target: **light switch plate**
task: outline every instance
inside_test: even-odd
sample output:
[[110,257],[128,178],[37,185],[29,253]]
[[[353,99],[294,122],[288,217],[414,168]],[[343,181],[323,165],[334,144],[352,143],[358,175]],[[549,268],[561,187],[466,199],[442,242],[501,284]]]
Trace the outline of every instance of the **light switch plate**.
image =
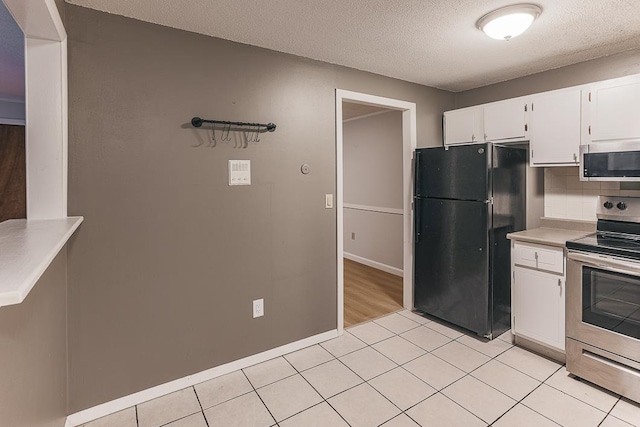
[[229,182],[229,186],[246,185],[251,185],[251,177],[250,160],[229,160],[228,164]]
[[332,209],[333,207],[333,194],[325,194],[325,208],[328,209]]

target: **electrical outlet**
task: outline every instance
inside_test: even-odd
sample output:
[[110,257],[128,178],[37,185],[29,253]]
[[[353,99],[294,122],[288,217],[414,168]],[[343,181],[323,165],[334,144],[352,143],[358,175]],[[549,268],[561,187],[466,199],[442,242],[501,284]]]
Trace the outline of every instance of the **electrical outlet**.
[[356,240],[356,233],[354,232],[351,233],[351,238],[352,240]]
[[262,317],[264,314],[264,301],[263,299],[253,300],[253,318]]

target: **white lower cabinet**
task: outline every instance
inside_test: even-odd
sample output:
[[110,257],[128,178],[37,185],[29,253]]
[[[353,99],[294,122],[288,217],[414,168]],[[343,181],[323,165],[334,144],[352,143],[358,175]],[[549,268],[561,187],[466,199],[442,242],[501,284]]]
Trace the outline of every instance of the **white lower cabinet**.
[[564,352],[565,346],[565,285],[564,252],[563,248],[541,245],[528,244],[515,241],[512,247],[512,332],[516,335]]

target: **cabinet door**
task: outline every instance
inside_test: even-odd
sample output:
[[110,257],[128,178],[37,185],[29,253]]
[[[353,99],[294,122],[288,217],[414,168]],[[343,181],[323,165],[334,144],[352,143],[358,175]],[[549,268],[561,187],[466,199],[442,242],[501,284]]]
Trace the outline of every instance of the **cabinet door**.
[[531,96],[530,127],[530,156],[532,166],[577,165],[579,152],[581,125],[581,89],[571,89],[543,93]]
[[591,86],[587,95],[587,102],[589,113],[587,138],[586,142],[636,140],[640,139],[640,109],[638,104],[640,100],[640,76],[634,76],[626,78],[610,80]]
[[501,141],[511,141],[526,140],[528,136],[526,120],[527,106],[528,98],[516,98],[484,105],[484,132],[485,140],[490,142]]
[[482,107],[474,107],[450,111],[444,113],[445,145],[478,142],[482,142]]
[[514,266],[514,279],[512,291],[512,328],[515,335],[534,340],[542,344],[548,345],[564,351],[565,332],[564,325],[565,318],[564,297],[564,280],[562,276],[546,273],[531,269]]

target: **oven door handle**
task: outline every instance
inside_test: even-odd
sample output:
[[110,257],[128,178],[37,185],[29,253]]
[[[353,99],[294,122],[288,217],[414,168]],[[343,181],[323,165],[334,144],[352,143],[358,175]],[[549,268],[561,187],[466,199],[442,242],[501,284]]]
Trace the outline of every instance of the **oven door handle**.
[[572,252],[568,252],[568,258],[586,265],[609,271],[623,274],[636,276],[640,275],[640,264],[626,261],[616,258],[601,256],[595,256],[582,253]]

